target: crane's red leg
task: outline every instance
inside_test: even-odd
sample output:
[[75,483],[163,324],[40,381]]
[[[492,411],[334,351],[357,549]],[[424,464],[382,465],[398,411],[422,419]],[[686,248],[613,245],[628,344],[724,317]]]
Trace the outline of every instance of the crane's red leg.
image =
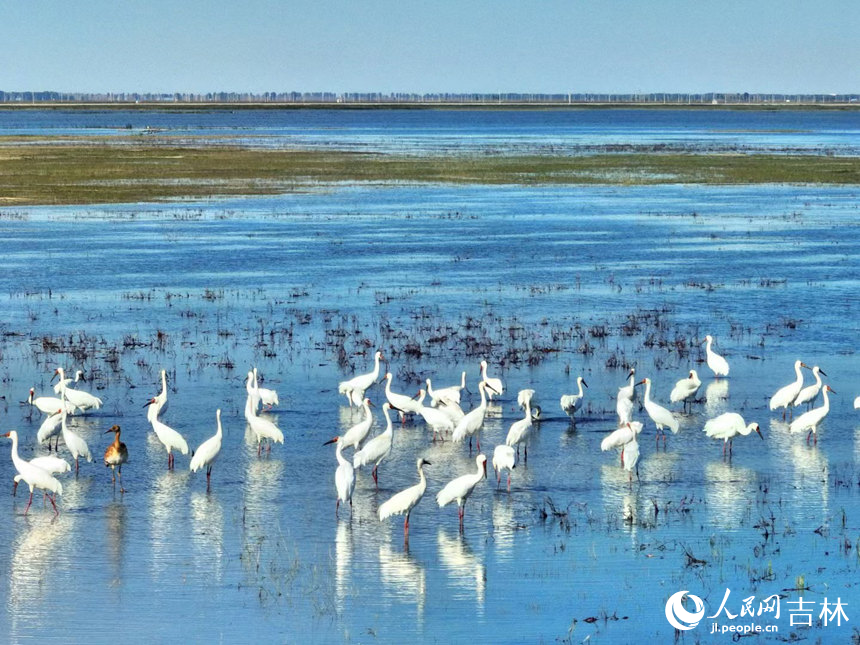
[[13,481],[13,490],[12,495],[15,496],[16,496],[17,486],[18,488],[18,483],[17,481]]
[[51,502],[55,512],[55,516],[58,515],[58,510],[53,496],[48,496],[48,498]]
[[377,488],[378,488],[378,479],[377,470],[378,464],[377,466],[376,464],[372,470],[372,476]]
[[338,513],[340,501],[339,496],[336,501],[336,518],[338,517]]
[[33,495],[33,491],[31,490],[30,496],[29,499],[24,515],[27,515],[29,509],[32,502]]
[[509,493],[510,491],[511,479],[511,475],[509,470],[507,484],[507,489]]

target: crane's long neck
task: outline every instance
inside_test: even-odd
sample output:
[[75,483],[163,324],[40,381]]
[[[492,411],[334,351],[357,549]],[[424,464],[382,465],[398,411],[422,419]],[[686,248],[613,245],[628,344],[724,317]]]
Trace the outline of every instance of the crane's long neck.
[[466,383],[466,371],[462,371],[461,376],[461,384],[460,388],[464,390]]
[[578,379],[578,395],[580,398],[584,396],[582,381],[581,379]]
[[372,413],[370,408],[369,399],[365,399],[363,405],[365,412],[367,422],[372,420]]
[[419,481],[419,485],[422,491],[426,488],[426,479],[423,470],[423,464],[418,466]]
[[525,420],[530,422],[531,418],[530,400],[527,399],[525,402]]
[[482,380],[486,380],[487,378],[487,366],[486,362],[482,362],[481,364],[481,368]]
[[829,410],[829,402],[828,389],[824,388],[822,392],[823,397],[824,401],[822,408],[822,409],[826,415]]
[[17,433],[15,434],[11,434],[10,437],[12,442],[11,453],[11,458],[16,469],[20,472],[20,468],[19,466],[22,461],[18,454],[18,442]]
[[796,376],[796,383],[801,384],[802,386],[803,379],[803,375],[801,370],[801,366],[798,362],[795,366]]
[[336,457],[338,462],[340,466],[352,466],[349,461],[344,458],[342,454],[343,447],[343,443],[339,440],[336,446]]
[[220,439],[222,435],[221,412],[219,408],[216,413],[216,421],[217,425],[216,436]]
[[378,351],[374,358],[374,369],[372,373],[373,375],[373,380],[376,380],[378,378],[380,365],[380,359]]
[[481,398],[480,408],[486,408],[486,387],[482,383],[479,387]]
[[394,378],[387,378],[386,381],[386,385],[385,390],[387,395],[389,396],[392,394],[391,387],[391,383],[393,379]]
[[645,403],[651,403],[650,396],[651,382],[646,380],[645,385],[645,390],[644,399]]
[[390,409],[385,408],[385,412],[386,422],[386,430],[383,432],[393,436],[393,426],[392,421],[390,415]]
[[161,370],[161,374],[162,386],[161,396],[165,397],[165,399],[167,395],[166,376],[166,372],[165,370]]
[[434,392],[432,388],[431,379],[427,378],[426,381],[427,388],[426,389],[427,395],[428,393],[431,398],[431,399],[435,398]]
[[816,370],[814,373],[814,375],[816,379],[816,384],[818,388],[821,388],[822,384],[822,380],[820,375],[820,371]]
[[484,476],[484,465],[478,461],[477,466],[477,472],[474,477],[475,484],[481,481]]

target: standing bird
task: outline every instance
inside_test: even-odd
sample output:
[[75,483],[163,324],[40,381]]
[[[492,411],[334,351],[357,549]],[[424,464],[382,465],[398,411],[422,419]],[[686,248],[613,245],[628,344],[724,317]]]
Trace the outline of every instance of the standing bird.
[[423,470],[423,466],[432,464],[423,458],[418,458],[416,463],[419,477],[418,483],[404,490],[397,493],[379,507],[378,514],[380,522],[393,515],[405,514],[404,527],[404,541],[408,542],[409,524],[409,519],[411,511],[421,500],[426,490],[426,480]]
[[60,390],[61,395],[70,403],[82,411],[86,411],[90,409],[99,409],[102,405],[101,399],[87,392],[67,387],[66,383],[68,382],[65,376],[63,368],[57,367],[54,375],[59,376],[61,385]]
[[57,410],[56,412],[48,416],[44,419],[37,432],[37,442],[41,444],[47,441],[47,446],[50,453],[51,450],[51,438],[56,437],[55,442],[54,451],[58,449],[59,436],[61,432],[61,423],[62,417],[61,410]]
[[59,394],[62,388],[74,382],[75,383],[86,380],[84,374],[83,370],[77,370],[75,374],[75,378],[73,379],[70,377],[66,377],[62,379],[55,384],[53,388],[55,393]]
[[577,377],[578,393],[574,394],[562,395],[560,401],[561,408],[570,418],[572,424],[575,425],[576,421],[575,416],[576,412],[581,409],[584,398],[583,386],[588,387],[582,376]]
[[150,422],[153,430],[156,436],[166,449],[168,456],[168,470],[172,470],[174,466],[173,448],[185,455],[188,454],[189,449],[186,441],[179,432],[168,426],[158,419],[158,397],[154,397],[145,405],[150,406],[147,412],[147,418]]
[[817,445],[817,427],[823,420],[829,412],[830,407],[829,403],[828,392],[835,394],[837,393],[828,385],[824,385],[821,391],[824,402],[822,406],[815,408],[803,414],[795,420],[789,426],[790,432],[797,433],[809,429],[806,442],[809,443],[810,436],[813,436]]
[[322,445],[329,445],[336,442],[336,458],[339,465],[335,474],[335,481],[337,494],[336,509],[336,518],[338,517],[338,513],[340,502],[349,503],[350,507],[350,514],[352,514],[352,497],[355,486],[355,474],[353,465],[347,459],[343,457],[342,452],[344,445],[342,441],[343,437],[335,437]]
[[733,438],[738,435],[746,436],[754,431],[763,439],[758,423],[751,423],[747,424],[741,415],[733,412],[727,412],[707,421],[703,430],[708,437],[719,439],[723,439],[723,455],[726,455],[726,445],[728,445],[728,451],[731,456],[732,448]]
[[[270,452],[272,443],[284,444],[284,434],[273,422],[265,418],[258,416],[254,408],[254,399],[250,397],[246,398],[245,414],[246,422],[256,437],[258,449],[257,454],[259,458],[261,453],[262,443],[264,439],[268,440],[267,447],[267,453]],[[255,392],[258,390],[255,386]]]
[[706,335],[704,343],[706,343],[706,359],[708,367],[713,371],[716,378],[723,376],[727,376],[729,373],[729,365],[725,358],[724,358],[712,350],[713,339],[711,335]]
[[[630,444],[637,441],[637,437],[641,432],[643,428],[643,423],[636,421],[627,422],[612,432],[603,439],[601,443],[601,451],[607,451],[614,448],[621,447],[620,458],[621,467],[625,467],[625,454]],[[638,442],[636,448],[638,459]],[[627,456],[629,461],[629,454]]]
[[796,360],[794,366],[796,377],[795,381],[783,387],[776,392],[771,399],[769,405],[770,410],[773,411],[781,407],[783,408],[783,420],[786,416],[786,410],[789,410],[803,387],[803,375],[801,371],[802,367],[810,368],[800,360]]
[[812,369],[813,375],[816,379],[816,383],[803,388],[798,394],[794,402],[794,408],[806,403],[808,409],[812,407],[817,400],[822,387],[822,382],[821,375],[827,376],[827,374],[816,365]]
[[65,407],[68,414],[74,414],[78,408],[68,401],[60,398],[52,397],[38,397],[34,398],[35,392],[34,388],[30,388],[29,392],[29,396],[26,402],[35,407],[45,414],[53,414],[61,407]]
[[673,403],[681,402],[685,409],[688,401],[692,410],[692,403],[701,385],[701,382],[695,370],[690,370],[689,377],[678,381],[670,394],[670,401]]
[[257,395],[265,410],[271,409],[275,406],[279,405],[279,399],[276,391],[271,389],[263,388],[259,387],[258,371],[256,367],[253,368],[254,382],[254,386],[257,392]]
[[514,449],[509,445],[497,445],[494,450],[492,464],[497,477],[497,490],[500,486],[501,477],[503,469],[508,471],[507,482],[507,491],[510,492],[511,478],[511,473],[516,464],[516,455]]
[[458,512],[460,529],[462,532],[465,510],[465,505],[466,501],[480,481],[486,477],[486,458],[482,453],[476,456],[477,470],[476,474],[469,474],[458,477],[451,481],[439,491],[436,497],[437,503],[440,508],[445,506],[451,502],[456,500],[458,507]]
[[126,445],[120,441],[121,430],[119,425],[115,425],[105,432],[105,434],[113,432],[115,435],[115,440],[106,449],[104,455],[104,460],[105,466],[112,468],[112,481],[115,485],[117,477],[119,478],[120,488],[121,493],[125,493],[121,480],[121,470],[122,464],[128,462],[128,451]]
[[375,383],[379,375],[380,360],[384,358],[381,351],[376,351],[374,357],[374,369],[369,373],[356,376],[349,380],[339,383],[338,392],[346,396],[351,406],[360,407],[365,397],[365,391]]
[[542,409],[536,398],[534,389],[523,389],[518,392],[517,399],[517,404],[520,409],[525,410],[527,404],[530,408],[533,420],[540,420]]
[[482,380],[487,385],[489,390],[488,395],[489,400],[493,400],[493,393],[501,396],[504,391],[504,386],[502,381],[500,378],[490,377],[487,376],[487,369],[488,365],[486,360],[482,360],[480,364]]
[[393,408],[400,410],[399,414],[401,423],[405,423],[405,415],[408,413],[417,413],[420,406],[413,397],[391,391],[391,384],[393,380],[393,375],[388,371],[383,378],[386,382],[385,391],[386,398]]
[[460,385],[450,386],[445,388],[433,389],[429,378],[426,378],[427,392],[431,399],[431,406],[437,406],[440,399],[446,399],[458,404],[461,402],[461,391],[465,389],[466,373],[464,370],[461,375],[461,381]]
[[485,418],[487,406],[487,389],[492,389],[485,381],[481,381],[478,386],[481,398],[481,404],[469,412],[463,418],[456,426],[452,434],[452,440],[456,443],[464,440],[467,435],[469,438],[469,445],[471,453],[471,444],[472,436],[477,434],[477,450],[480,451],[480,437],[479,433]]
[[363,406],[365,413],[365,417],[358,423],[352,426],[339,438],[344,450],[345,449],[352,446],[354,450],[359,450],[361,442],[366,438],[372,425],[373,417],[370,408],[374,405],[369,398],[365,398],[363,402]]
[[[53,456],[42,456],[33,458],[28,462],[32,465],[38,467],[52,475],[68,472],[72,469],[69,464],[65,459]],[[19,474],[13,478],[13,496],[15,496],[18,485],[23,477]]]
[[[424,420],[430,427],[433,432],[433,441],[436,441],[437,435],[444,440],[444,432],[453,432],[456,424],[452,416],[447,411],[447,403],[443,400],[439,408],[430,407],[421,405],[417,408],[417,412],[422,416]],[[424,396],[424,390],[419,390],[419,400],[423,400]]]
[[626,423],[632,420],[632,415],[634,406],[635,394],[635,388],[638,383],[634,381],[635,369],[631,368],[628,375],[629,380],[629,384],[618,389],[616,409],[619,420],[619,424],[623,426]]
[[382,407],[386,420],[386,429],[380,434],[374,437],[367,442],[364,447],[354,453],[353,458],[353,467],[357,469],[368,464],[373,463],[374,465],[371,474],[378,489],[378,481],[377,470],[380,463],[389,456],[393,443],[393,426],[389,411],[395,408],[391,404],[386,402]]
[[150,403],[155,406],[155,411],[153,414],[157,417],[161,415],[161,413],[166,411],[168,407],[168,393],[166,381],[166,370],[160,370],[161,386],[161,392],[152,399],[151,399]]
[[50,490],[54,495],[48,495],[56,515],[58,512],[54,498],[56,494],[62,495],[62,484],[47,471],[20,458],[18,454],[18,439],[17,432],[13,430],[1,436],[12,439],[11,456],[13,464],[19,475],[28,485],[30,490],[30,497],[24,514],[26,515],[32,502],[34,488],[42,488],[46,493]]
[[193,455],[190,464],[190,468],[191,472],[196,472],[205,466],[206,467],[207,487],[207,493],[210,489],[210,482],[212,466],[217,458],[221,448],[222,439],[221,410],[217,408],[216,415],[217,430],[215,435],[204,441]]
[[639,382],[645,385],[644,406],[649,416],[655,424],[657,429],[657,439],[658,443],[661,435],[665,446],[666,440],[666,436],[663,427],[666,426],[676,435],[679,430],[679,423],[674,417],[670,411],[654,402],[650,398],[651,381],[648,377]]
[[[526,401],[525,415],[523,419],[515,421],[510,427],[506,437],[505,445],[513,449],[515,446],[517,455],[519,452],[519,445],[524,443],[525,459],[527,463],[527,447],[526,440],[530,431],[533,426],[533,422],[530,407],[530,403]],[[494,468],[495,466],[495,454],[494,456]]]
[[61,416],[61,429],[64,442],[75,461],[75,468],[76,474],[79,470],[79,457],[85,458],[87,462],[92,462],[92,456],[89,448],[85,440],[67,426],[67,412],[64,407],[57,411]]

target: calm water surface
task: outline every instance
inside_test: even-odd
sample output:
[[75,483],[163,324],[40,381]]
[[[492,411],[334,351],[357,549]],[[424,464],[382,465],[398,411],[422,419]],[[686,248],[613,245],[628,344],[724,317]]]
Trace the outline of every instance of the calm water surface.
[[[65,477],[58,518],[38,500],[25,518],[23,495],[0,502],[0,564],[7,580],[0,620],[2,640],[67,640],[73,633],[94,642],[115,641],[116,633],[93,628],[118,619],[128,634],[147,632],[157,641],[191,635],[196,640],[451,642],[482,636],[493,642],[669,642],[675,634],[663,615],[666,598],[683,588],[703,598],[711,616],[730,587],[729,609],[737,615],[744,598],[784,594],[781,617],[774,638],[849,639],[860,603],[856,588],[860,526],[860,415],[851,405],[860,388],[860,364],[854,354],[859,306],[857,189],[797,187],[343,187],[307,194],[193,204],[0,211],[0,339],[3,428],[20,430],[24,457],[43,453],[34,438],[40,420],[20,404],[30,386],[47,395],[54,367],[85,368],[105,407],[73,422],[98,458],[109,443],[105,430],[119,422],[131,455],[120,496],[99,458]],[[369,369],[375,347],[386,352],[397,390],[413,394],[428,375],[439,387],[455,383],[464,369],[475,393],[480,359],[487,358],[507,388],[485,423],[481,446],[488,455],[518,417],[516,391],[535,388],[545,417],[533,434],[527,463],[516,467],[511,493],[496,491],[492,471],[467,504],[465,531],[459,534],[455,508],[437,508],[433,497],[445,482],[476,467],[466,445],[433,444],[423,423],[396,424],[393,454],[380,468],[379,491],[366,471],[359,471],[353,510],[334,518],[334,450],[322,444],[358,420],[337,394],[337,381]],[[629,365],[654,381],[653,397],[666,406],[674,382],[695,367],[702,377],[701,401],[681,419],[681,431],[658,449],[646,413],[638,481],[629,482],[614,453],[600,453],[600,440],[615,427],[614,398]],[[817,446],[809,446],[766,407],[770,395],[792,379],[796,358],[822,366],[835,392]],[[215,431],[215,408],[223,410],[225,439],[208,495],[203,475],[187,473],[188,457],[177,455],[175,472],[167,472],[165,452],[147,424],[142,405],[158,391],[161,368],[170,373],[169,407],[162,418],[196,446]],[[255,364],[282,402],[271,414],[288,439],[261,459],[245,430],[243,376]],[[427,457],[428,495],[413,513],[408,547],[398,518],[380,524],[375,509],[393,493],[416,482],[415,457]],[[842,598],[850,623],[791,628],[788,604],[801,575],[814,603]],[[764,437],[738,438],[731,462],[701,432],[705,420],[729,409],[760,423]],[[559,395],[574,391],[578,374],[588,381],[586,409],[575,430],[558,407]],[[713,381],[698,342],[709,332],[732,365],[730,379]],[[706,619],[690,636],[720,643]],[[12,464],[4,457],[0,469],[11,490]],[[375,386],[369,396],[381,406],[383,391]],[[374,433],[385,426],[377,407]]]

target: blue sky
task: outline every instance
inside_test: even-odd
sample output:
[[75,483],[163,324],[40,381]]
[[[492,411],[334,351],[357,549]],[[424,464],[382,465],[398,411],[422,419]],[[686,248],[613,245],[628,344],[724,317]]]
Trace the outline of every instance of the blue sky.
[[351,2],[248,0],[238,2],[168,1],[41,0],[30,2],[4,0],[0,4],[0,90],[204,92],[208,91],[553,92],[860,92],[860,1],[708,1],[533,0],[529,2],[449,0],[423,1],[355,0]]

